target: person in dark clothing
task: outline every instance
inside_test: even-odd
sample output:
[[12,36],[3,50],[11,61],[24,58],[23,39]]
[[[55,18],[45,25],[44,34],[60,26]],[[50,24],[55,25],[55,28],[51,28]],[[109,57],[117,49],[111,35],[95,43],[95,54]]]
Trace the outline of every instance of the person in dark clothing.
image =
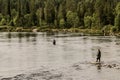
[[56,40],[54,38],[53,43],[53,45],[56,45]]
[[99,61],[100,63],[101,59],[101,52],[99,48],[98,51],[96,63],[97,62]]

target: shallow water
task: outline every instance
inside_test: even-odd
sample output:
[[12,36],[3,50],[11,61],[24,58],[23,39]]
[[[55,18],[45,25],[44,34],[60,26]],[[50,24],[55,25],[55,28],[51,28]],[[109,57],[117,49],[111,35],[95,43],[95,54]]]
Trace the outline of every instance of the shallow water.
[[[81,36],[74,34],[57,34],[37,33],[15,33],[17,32],[9,33],[4,32],[0,34],[0,76],[10,76],[29,71],[38,69],[43,66],[55,69],[66,67],[70,66],[76,63],[82,62],[83,63],[87,62],[92,63],[94,63],[96,60],[97,49],[100,48],[102,53],[102,62],[107,63],[119,63],[120,61],[120,39],[119,37],[111,36]],[[104,68],[99,69],[98,70],[96,66],[92,66],[87,64],[80,64],[80,67],[81,65],[83,69],[80,71],[71,71],[66,73],[70,73],[69,77],[73,76],[73,80],[116,80],[120,79],[119,75],[120,71],[120,70]],[[52,42],[54,38],[56,41],[56,45],[53,45]]]

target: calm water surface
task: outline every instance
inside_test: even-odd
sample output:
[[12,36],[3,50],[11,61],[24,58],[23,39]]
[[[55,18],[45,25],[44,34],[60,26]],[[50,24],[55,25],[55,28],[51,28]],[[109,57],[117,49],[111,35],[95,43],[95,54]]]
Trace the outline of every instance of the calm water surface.
[[[119,37],[111,36],[74,36],[74,34],[58,34],[52,35],[45,33],[18,33],[12,32],[14,33],[9,33],[3,32],[5,33],[0,33],[0,76],[12,75],[13,74],[19,73],[23,71],[28,71],[34,69],[38,69],[42,66],[49,66],[54,68],[59,67],[67,66],[73,64],[77,62],[84,62],[86,61],[95,62],[97,51],[98,48],[100,48],[102,53],[102,61],[108,62],[111,61],[115,61],[120,62],[120,39]],[[96,69],[92,69],[95,74],[93,75],[90,77],[98,75],[98,74]],[[52,43],[53,39],[56,39],[57,42],[56,45],[53,45]],[[102,76],[109,73],[105,72],[103,70],[101,71],[102,75],[100,76]],[[120,72],[110,71],[114,74],[115,73],[120,73]],[[88,75],[90,72],[91,74],[91,70],[87,70]],[[119,78],[116,74],[117,78],[113,78],[117,80]],[[105,77],[111,77],[109,76],[111,75],[107,76]]]

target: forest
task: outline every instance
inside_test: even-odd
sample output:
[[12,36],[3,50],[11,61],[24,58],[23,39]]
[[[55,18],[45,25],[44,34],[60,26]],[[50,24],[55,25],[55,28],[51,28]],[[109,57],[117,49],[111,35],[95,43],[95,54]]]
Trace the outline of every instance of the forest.
[[4,26],[5,25],[15,27],[19,27],[30,28],[34,26],[41,27],[46,27],[60,29],[67,29],[72,28],[91,29],[112,29],[112,31],[120,31],[120,0],[0,0],[0,26]]

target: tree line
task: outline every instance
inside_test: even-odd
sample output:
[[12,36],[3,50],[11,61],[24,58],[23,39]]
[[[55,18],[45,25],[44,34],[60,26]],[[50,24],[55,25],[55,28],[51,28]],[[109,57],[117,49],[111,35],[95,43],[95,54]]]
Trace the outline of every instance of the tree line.
[[48,26],[46,27],[63,28],[69,28],[73,27],[78,28],[87,28],[91,29],[92,28],[99,29],[106,28],[106,25],[108,29],[109,27],[109,26],[115,29],[113,30],[120,30],[120,0],[0,0],[0,25],[9,25],[14,27],[16,26],[29,27],[36,26],[41,27]]

